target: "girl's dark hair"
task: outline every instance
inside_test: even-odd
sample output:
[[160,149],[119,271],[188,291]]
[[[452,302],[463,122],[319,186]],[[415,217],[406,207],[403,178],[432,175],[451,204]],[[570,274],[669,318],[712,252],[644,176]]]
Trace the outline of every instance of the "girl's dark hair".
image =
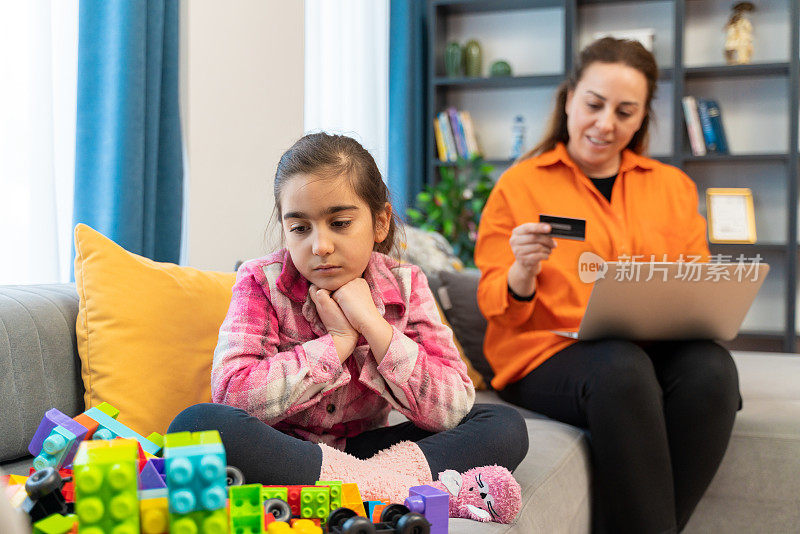
[[[277,166],[273,189],[278,222],[282,219],[281,193],[284,186],[291,178],[299,174],[313,175],[322,178],[347,177],[353,190],[369,207],[374,224],[377,215],[384,210],[386,202],[390,202],[389,191],[371,154],[355,139],[342,135],[332,135],[324,133],[312,133],[304,136],[292,145],[281,157]],[[397,215],[392,210],[387,237],[382,242],[374,244],[373,250],[386,254],[396,251]]]
[[654,56],[637,41],[606,37],[592,43],[582,50],[572,71],[568,77],[558,88],[555,99],[555,106],[549,119],[546,131],[538,145],[520,157],[517,161],[521,161],[551,150],[560,142],[566,144],[569,140],[565,107],[568,93],[574,89],[582,78],[585,69],[596,62],[609,64],[620,63],[635,69],[643,74],[647,81],[647,94],[645,104],[646,113],[641,126],[626,147],[638,154],[646,152],[649,140],[649,124],[655,120],[651,104],[656,92],[658,76],[658,69]]

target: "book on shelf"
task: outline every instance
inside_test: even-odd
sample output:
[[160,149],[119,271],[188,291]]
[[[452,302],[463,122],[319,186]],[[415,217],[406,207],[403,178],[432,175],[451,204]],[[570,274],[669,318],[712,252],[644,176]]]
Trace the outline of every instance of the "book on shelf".
[[469,155],[466,144],[466,140],[461,122],[458,115],[458,111],[453,107],[448,107],[447,112],[450,120],[458,156],[467,159]]
[[438,159],[443,162],[448,162],[448,157],[447,150],[445,144],[444,139],[439,123],[438,117],[433,121],[434,127],[434,133],[436,145]]
[[478,142],[473,121],[468,111],[460,111],[453,107],[450,107],[438,113],[434,121],[434,134],[438,159],[444,162],[455,162],[458,158],[469,159],[482,155]]
[[474,126],[469,111],[459,111],[459,116],[465,135],[469,157],[481,156],[482,154],[478,144]]
[[706,150],[702,128],[700,121],[696,99],[692,96],[684,96],[682,100],[683,111],[692,153],[695,156],[702,156],[706,155]]
[[447,112],[443,111],[437,115],[438,126],[441,132],[445,147],[446,161],[452,162],[456,161],[458,153],[456,148],[454,136],[450,123],[450,122]]
[[718,103],[714,99],[698,98],[697,103],[698,114],[701,125],[707,153],[729,154],[729,152],[724,129],[722,124],[720,110]]

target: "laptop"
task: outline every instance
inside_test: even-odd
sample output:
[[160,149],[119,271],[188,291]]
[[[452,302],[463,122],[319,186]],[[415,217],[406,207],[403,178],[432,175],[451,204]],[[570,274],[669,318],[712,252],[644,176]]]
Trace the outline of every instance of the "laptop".
[[607,271],[598,273],[585,313],[577,332],[553,331],[560,335],[580,340],[592,340],[604,338],[618,338],[638,340],[704,339],[729,340],[735,338],[747,312],[769,271],[767,263],[606,262]]

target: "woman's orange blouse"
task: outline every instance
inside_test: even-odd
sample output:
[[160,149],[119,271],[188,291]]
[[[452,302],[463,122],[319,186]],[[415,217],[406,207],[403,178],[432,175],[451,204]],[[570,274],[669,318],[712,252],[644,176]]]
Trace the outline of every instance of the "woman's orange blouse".
[[[491,385],[497,389],[522,378],[552,355],[576,341],[551,333],[556,329],[577,331],[592,289],[592,282],[581,282],[579,271],[582,253],[592,253],[607,261],[691,261],[694,257],[707,262],[709,252],[706,237],[706,222],[698,211],[698,194],[694,182],[679,169],[625,150],[609,202],[571,160],[564,145],[559,143],[553,150],[514,165],[501,176],[490,196],[482,214],[474,259],[482,274],[478,290],[478,303],[488,322],[484,346],[485,355],[496,373]],[[539,214],[586,219],[586,241],[560,239],[537,277],[534,299],[527,302],[515,300],[508,292],[507,272],[515,260],[509,242],[512,230],[525,222],[539,222]],[[587,254],[583,256],[584,265],[594,256]]]

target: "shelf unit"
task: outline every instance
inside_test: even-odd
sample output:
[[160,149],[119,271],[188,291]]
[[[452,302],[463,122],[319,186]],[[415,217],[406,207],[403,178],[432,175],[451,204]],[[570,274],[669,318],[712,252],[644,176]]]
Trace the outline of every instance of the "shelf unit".
[[[596,9],[600,6],[649,7],[659,4],[662,11],[667,5],[671,15],[671,64],[660,65],[660,81],[672,85],[669,116],[659,115],[660,120],[671,122],[670,149],[667,154],[656,154],[655,158],[683,169],[703,188],[702,173],[722,167],[757,165],[773,167],[785,178],[785,220],[781,219],[785,239],[767,239],[752,245],[711,245],[712,254],[755,256],[759,254],[773,264],[773,272],[783,276],[782,309],[770,322],[779,323],[782,315],[783,328],[768,329],[758,328],[744,329],[730,347],[751,350],[779,350],[796,353],[798,346],[797,307],[798,297],[798,123],[800,88],[800,2],[787,0],[788,48],[785,61],[768,60],[747,65],[685,65],[687,14],[703,0],[430,0],[428,15],[428,73],[426,125],[432,125],[436,114],[450,105],[454,94],[466,92],[485,94],[507,90],[554,90],[571,69],[574,56],[579,49],[579,16],[583,8]],[[564,51],[559,71],[497,78],[450,78],[444,75],[443,52],[448,41],[448,22],[452,17],[533,11],[542,9],[557,9],[563,29],[561,41],[552,43],[553,47]],[[687,86],[696,83],[735,83],[751,79],[785,82],[787,118],[786,149],[780,152],[742,151],[724,155],[692,156],[683,120],[681,98],[692,93]],[[426,132],[427,146],[426,184],[436,182],[439,168],[453,164],[437,160],[432,132]],[[513,162],[489,153],[487,162],[500,169],[507,167]],[[725,24],[723,19],[714,21],[716,32]],[[729,120],[725,122],[728,133],[736,128]],[[620,29],[608,26],[605,30]]]

